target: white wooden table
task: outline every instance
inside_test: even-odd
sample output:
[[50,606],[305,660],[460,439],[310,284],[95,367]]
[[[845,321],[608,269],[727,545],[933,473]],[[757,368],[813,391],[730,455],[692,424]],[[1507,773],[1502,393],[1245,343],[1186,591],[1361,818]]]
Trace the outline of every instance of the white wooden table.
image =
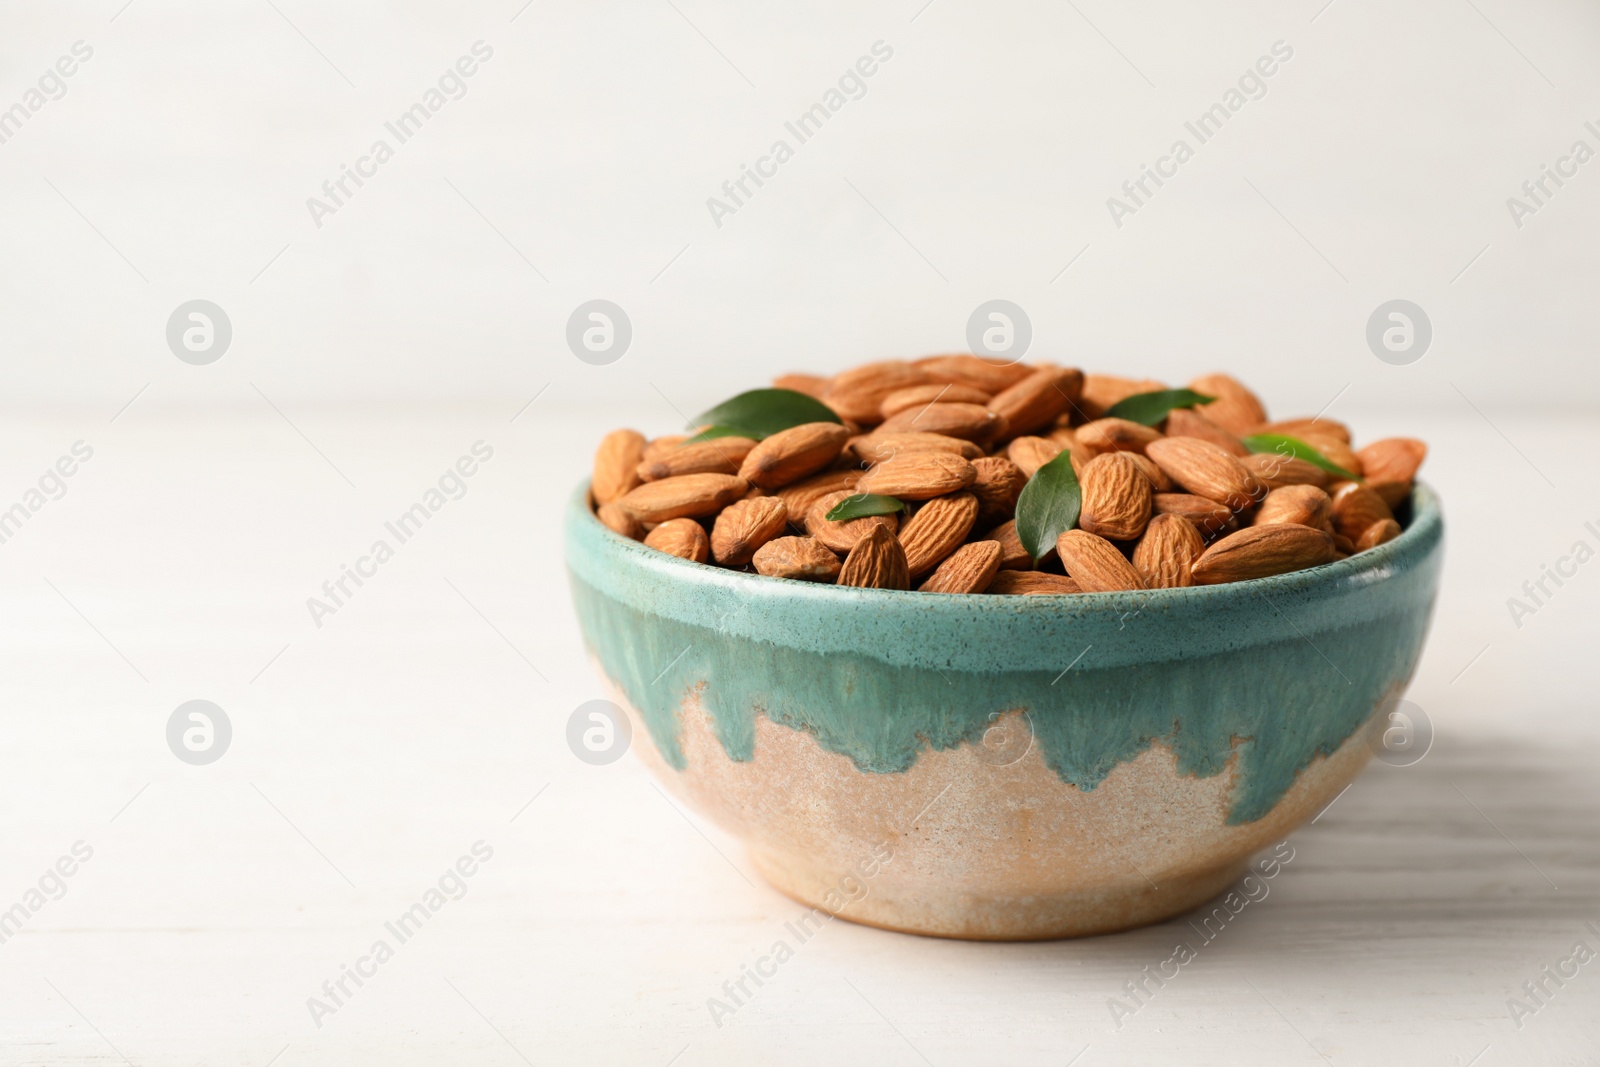
[[[27,920],[0,945],[0,1062],[262,1065],[459,1063],[810,1064],[1600,1064],[1600,961],[1586,964],[1518,1027],[1506,1003],[1581,940],[1600,951],[1600,789],[1594,680],[1600,564],[1587,565],[1518,630],[1504,602],[1587,531],[1599,434],[1591,421],[1556,422],[1345,412],[1361,432],[1412,430],[1434,442],[1430,471],[1450,522],[1446,586],[1412,695],[1436,727],[1434,749],[1413,768],[1373,767],[1292,844],[1295,855],[1262,899],[1205,945],[1183,922],[1087,941],[993,946],[916,938],[832,922],[719,1028],[706,1003],[778,939],[802,908],[759,883],[730,839],[668,805],[632,758],[604,768],[581,764],[563,741],[569,711],[600,693],[573,627],[560,556],[558,513],[596,435],[624,415],[578,410],[553,393],[510,423],[519,404],[379,419],[267,410],[206,420],[169,417],[152,398],[109,422],[111,410],[0,427],[0,493],[16,497],[80,438],[95,454],[0,550],[0,694],[6,737],[0,779],[0,909],[23,903]],[[318,628],[306,605],[479,439],[495,451],[453,499]],[[166,746],[167,717],[190,699],[214,700],[233,725],[230,749],[212,765],[186,766]],[[481,840],[492,853],[404,944],[386,930]],[[1185,939],[1198,956],[1132,1014],[1115,1020],[1108,1003]],[[382,938],[396,950],[317,1021],[307,1005]],[[36,901],[27,893],[80,840],[93,855]],[[665,408],[626,415],[661,432],[674,422]],[[1520,486],[1525,517],[1511,519],[1498,486]]]

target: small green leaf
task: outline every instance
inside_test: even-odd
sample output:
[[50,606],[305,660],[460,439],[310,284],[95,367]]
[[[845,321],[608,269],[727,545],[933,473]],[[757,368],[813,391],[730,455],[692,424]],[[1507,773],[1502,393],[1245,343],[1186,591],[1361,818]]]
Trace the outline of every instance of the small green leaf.
[[1124,419],[1146,426],[1154,426],[1167,416],[1170,410],[1208,403],[1217,399],[1186,388],[1141,393],[1127,397],[1108,408],[1105,416]]
[[1070,452],[1064,449],[1059,455],[1039,468],[1023,488],[1015,509],[1017,535],[1035,563],[1054,548],[1060,535],[1075,526],[1079,517],[1081,502],[1081,488],[1071,463]]
[[798,425],[817,422],[841,423],[841,419],[833,410],[814,398],[793,390],[773,388],[763,388],[742,393],[701,414],[690,422],[691,427],[710,427],[728,432],[719,435],[737,434],[759,440]]
[[714,439],[735,436],[746,436],[743,431],[727,426],[712,425],[707,427],[696,434],[685,439],[678,447]]
[[864,493],[847,497],[834,506],[825,516],[826,521],[845,521],[863,517],[888,514],[903,511],[906,505],[900,500],[892,496]]
[[1312,446],[1294,437],[1276,434],[1260,434],[1243,438],[1243,442],[1252,453],[1273,453],[1306,461],[1341,478],[1360,482],[1360,476],[1335,464]]

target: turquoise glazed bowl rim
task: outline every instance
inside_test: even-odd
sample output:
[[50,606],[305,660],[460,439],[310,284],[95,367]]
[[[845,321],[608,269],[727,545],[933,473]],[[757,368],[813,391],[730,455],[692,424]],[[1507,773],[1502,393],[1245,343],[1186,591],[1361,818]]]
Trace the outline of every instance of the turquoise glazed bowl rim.
[[1085,666],[1104,667],[1152,663],[1218,653],[1392,615],[1397,595],[1407,600],[1432,598],[1434,568],[1443,540],[1443,522],[1437,494],[1419,481],[1410,497],[1410,521],[1395,539],[1340,561],[1282,575],[1222,585],[1142,591],[1021,596],[939,594],[846,587],[775,578],[696,563],[648,548],[609,529],[592,513],[586,480],[572,492],[566,522],[567,564],[574,577],[603,594],[634,608],[718,633],[822,653],[846,652],[897,666],[986,672],[1062,668],[1061,648],[1085,649]]

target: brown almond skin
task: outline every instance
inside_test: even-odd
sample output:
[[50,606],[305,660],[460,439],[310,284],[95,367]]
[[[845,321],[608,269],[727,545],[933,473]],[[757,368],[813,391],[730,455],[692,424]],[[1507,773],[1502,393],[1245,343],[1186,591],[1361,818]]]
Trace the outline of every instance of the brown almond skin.
[[[1033,570],[1034,562],[1016,532],[1016,524],[1014,519],[1001,524],[988,532],[983,539],[993,541],[1001,545],[1002,552],[1000,566],[1000,570]],[[1053,548],[1046,556],[1053,555]]]
[[1057,541],[1057,550],[1069,576],[1075,580],[1083,592],[1104,592],[1145,589],[1146,585],[1144,579],[1128,560],[1108,540],[1080,529],[1072,529],[1061,534]]
[[1401,531],[1399,524],[1393,519],[1384,519],[1372,524],[1354,543],[1354,547],[1357,552],[1365,551],[1393,539],[1399,535]]
[[1085,465],[1081,478],[1082,506],[1078,524],[1082,530],[1112,540],[1134,540],[1142,534],[1151,514],[1153,493],[1151,483],[1129,454],[1118,452],[1100,454]]
[[1170,437],[1193,437],[1209,441],[1236,456],[1243,457],[1251,453],[1239,436],[1221,427],[1196,410],[1180,408],[1169,411],[1165,425],[1165,434]]
[[1320,418],[1299,418],[1266,423],[1251,431],[1251,433],[1284,435],[1304,439],[1307,433],[1314,435],[1334,435],[1347,445],[1351,443],[1352,437],[1349,427],[1335,420]]
[[1232,434],[1243,437],[1256,432],[1256,428],[1267,421],[1266,410],[1257,396],[1240,382],[1226,374],[1217,373],[1195,378],[1188,386],[1197,392],[1217,398],[1214,402],[1199,406],[1197,411]]
[[608,434],[602,439],[595,452],[591,480],[591,492],[596,505],[611,504],[636,486],[640,480],[636,470],[642,459],[646,443],[642,434],[630,429],[619,429]]
[[1286,573],[1330,562],[1334,553],[1333,539],[1321,530],[1296,524],[1277,523],[1243,529],[1219,540],[1207,549],[1193,565],[1191,571],[1196,585],[1209,585],[1248,580]]
[[905,553],[900,544],[886,528],[875,525],[850,551],[839,573],[837,584],[844,586],[905,590],[909,589],[909,576]]
[[1069,411],[1082,392],[1083,373],[1076,368],[1040,367],[1018,382],[993,397],[987,404],[988,408],[1006,419],[1008,436],[1021,436],[1049,427],[1059,415]]
[[1235,519],[1235,513],[1225,505],[1203,497],[1185,493],[1155,493],[1152,499],[1153,514],[1178,514],[1191,522],[1204,537],[1209,537],[1228,529]]
[[1018,466],[1004,456],[991,456],[971,461],[977,476],[970,490],[978,499],[980,506],[978,521],[984,527],[992,526],[1013,517],[1017,500],[1028,479]]
[[1243,511],[1265,496],[1265,488],[1236,457],[1215,444],[1196,438],[1164,438],[1150,444],[1145,450],[1147,455],[1177,484],[1192,494],[1215,500],[1236,511]]
[[940,564],[931,577],[918,588],[923,592],[958,594],[973,594],[985,592],[998,572],[1002,554],[1001,545],[992,541],[976,541],[960,547]]
[[795,426],[767,437],[749,451],[737,473],[745,480],[764,489],[776,489],[819,471],[830,464],[839,454],[850,437],[850,432],[842,425],[826,422],[817,422]]
[[1358,476],[1362,476],[1364,472],[1362,461],[1346,442],[1329,430],[1324,429],[1320,431],[1304,431],[1299,438],[1319,450],[1328,460]]
[[710,537],[710,551],[716,562],[725,566],[741,567],[750,562],[755,552],[766,543],[783,533],[787,525],[787,507],[780,497],[759,496],[734,502],[717,515]]
[[709,516],[744,496],[750,486],[736,475],[701,473],[673,477],[638,485],[615,503],[642,523],[660,523],[674,518]]
[[986,391],[992,395],[1000,393],[1029,375],[1033,369],[1025,365],[1013,363],[992,363],[972,355],[946,355],[917,360],[915,365],[929,381],[962,385]]
[[881,416],[886,419],[904,410],[919,408],[935,402],[969,403],[986,406],[992,395],[986,391],[967,386],[944,383],[930,383],[896,390],[885,397],[880,407]]
[[830,550],[847,553],[874,528],[883,527],[892,535],[899,529],[900,517],[893,513],[839,521],[825,519],[826,514],[841,501],[855,494],[850,489],[828,493],[816,499],[805,516],[804,523],[808,534]]
[[1193,585],[1191,570],[1193,564],[1205,551],[1205,543],[1196,527],[1181,515],[1161,514],[1152,518],[1132,555],[1132,564],[1150,588],[1181,588]]
[[830,378],[801,373],[792,373],[779,376],[772,381],[772,386],[798,392],[820,400],[831,382]]
[[1055,458],[1062,450],[1063,446],[1051,440],[1035,436],[1021,436],[1011,441],[1006,449],[1007,457],[1022,471],[1026,478],[1031,478],[1039,468]]
[[1370,526],[1385,519],[1392,520],[1394,517],[1390,508],[1374,491],[1359,483],[1345,482],[1338,487],[1332,497],[1333,524],[1335,532],[1353,542],[1357,542]]
[[641,523],[630,514],[613,502],[599,505],[596,512],[597,518],[612,531],[631,540],[641,540],[646,532]]
[[1077,404],[1084,422],[1096,420],[1118,402],[1133,395],[1167,389],[1165,383],[1149,379],[1133,379],[1092,373],[1085,375],[1083,387]]
[[1291,485],[1309,485],[1324,489],[1328,488],[1330,477],[1328,472],[1302,459],[1271,452],[1267,453],[1256,453],[1242,457],[1241,462],[1269,490]]
[[642,462],[652,461],[679,447],[687,440],[688,435],[667,435],[651,439],[647,444],[641,457]]
[[912,365],[903,361],[892,360],[871,363],[842,372],[833,378],[821,399],[840,416],[866,426],[874,425],[882,420],[881,407],[884,398],[898,390],[930,381],[928,376]]
[[1078,582],[1067,576],[1035,571],[1003,570],[995,575],[985,591],[991,595],[1042,595],[1075,594],[1083,591]]
[[1427,455],[1427,444],[1414,438],[1388,438],[1370,443],[1357,452],[1368,486],[1392,508],[1397,507],[1409,494],[1417,472]]
[[836,579],[841,569],[840,561],[834,553],[810,537],[786,536],[769,541],[754,553],[752,563],[758,573],[770,577],[831,583]]
[[976,472],[968,460],[942,451],[902,454],[876,465],[866,472],[857,484],[857,491],[892,496],[905,500],[924,500],[958,491],[971,485],[976,479]]
[[1076,443],[1093,453],[1113,451],[1126,451],[1146,453],[1150,444],[1163,438],[1162,433],[1158,430],[1122,418],[1101,418],[1077,428],[1075,432]]
[[920,432],[935,433],[967,440],[983,445],[997,438],[1007,428],[1003,417],[986,407],[974,404],[938,402],[901,411],[883,421],[879,428],[881,432]]
[[858,470],[836,470],[817,474],[790,484],[776,491],[776,495],[784,501],[791,524],[798,528],[802,526],[813,504],[821,497],[840,490],[854,490],[862,472]]
[[643,542],[647,547],[697,563],[705,563],[709,554],[708,538],[703,527],[692,518],[676,518],[661,523],[646,535]]
[[919,432],[885,432],[880,429],[872,434],[853,439],[849,446],[850,453],[866,464],[883,462],[901,453],[923,451],[937,451],[953,453],[969,460],[980,458],[984,451],[971,441],[942,434]]
[[935,568],[943,559],[959,547],[973,528],[979,509],[978,500],[971,492],[929,500],[900,528],[898,539],[904,551],[910,577],[917,578]]
[[1150,484],[1153,492],[1173,492],[1176,487],[1170,478],[1151,460],[1146,456],[1138,453],[1128,452],[1119,452],[1118,455],[1125,456],[1134,463]]
[[640,462],[636,472],[639,480],[647,482],[686,474],[703,473],[735,474],[757,443],[754,439],[733,436],[680,445],[662,453],[654,459]]
[[1311,485],[1292,485],[1269,491],[1252,521],[1253,526],[1275,523],[1294,523],[1322,529],[1332,515],[1332,500],[1324,490]]

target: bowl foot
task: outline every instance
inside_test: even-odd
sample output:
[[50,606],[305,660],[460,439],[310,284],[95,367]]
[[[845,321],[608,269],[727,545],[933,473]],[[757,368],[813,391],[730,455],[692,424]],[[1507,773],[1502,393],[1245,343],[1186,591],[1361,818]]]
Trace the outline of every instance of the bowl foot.
[[774,888],[814,910],[815,914],[798,920],[801,927],[830,915],[865,925],[901,932],[958,939],[998,941],[1059,939],[1110,933],[1160,922],[1196,908],[1226,891],[1248,872],[1248,861],[1242,859],[1202,871],[1164,876],[1158,885],[1139,877],[1137,881],[1061,893],[1029,895],[994,895],[924,886],[914,889],[862,876],[859,872],[821,869],[804,858],[755,846],[749,852],[753,865]]

